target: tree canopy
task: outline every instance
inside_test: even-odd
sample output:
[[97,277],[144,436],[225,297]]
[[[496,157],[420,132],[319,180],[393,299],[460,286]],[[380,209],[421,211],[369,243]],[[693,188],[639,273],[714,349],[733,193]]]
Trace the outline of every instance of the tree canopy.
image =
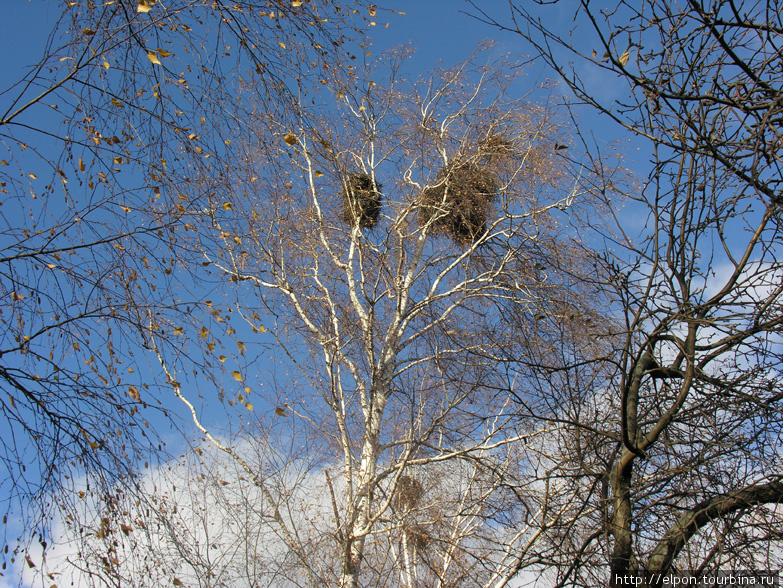
[[[779,128],[778,113],[781,87],[779,3],[718,1],[648,2],[638,7],[622,2],[599,8],[585,1],[575,4],[572,30],[555,30],[545,18],[549,7],[508,2],[508,19],[476,5],[477,17],[527,40],[545,62],[557,72],[573,94],[575,109],[581,104],[602,113],[650,145],[649,175],[637,191],[629,195],[635,213],[647,223],[638,236],[628,232],[627,223],[618,222],[619,236],[609,236],[615,246],[603,254],[603,288],[611,293],[621,333],[607,366],[616,424],[602,436],[610,444],[603,450],[580,447],[579,456],[594,455],[588,469],[605,479],[603,535],[590,533],[599,523],[588,526],[574,544],[574,556],[561,570],[562,582],[598,582],[589,558],[610,559],[613,585],[631,573],[654,583],[671,570],[707,571],[725,568],[777,569],[780,489],[780,338],[781,312]],[[626,91],[617,99],[608,98],[591,82],[596,72]]]
[[[502,587],[529,581],[541,586],[662,585],[667,575],[780,569],[781,321],[779,122],[781,8],[773,1],[593,2],[471,3],[475,22],[512,40],[560,78],[558,84],[526,89],[520,62],[487,45],[455,64],[412,73],[407,47],[373,56],[366,33],[382,9],[316,1],[67,2],[38,63],[1,94],[2,288],[0,365],[6,510],[27,523],[26,540],[38,533],[38,551],[23,541],[5,556],[31,579],[97,585]],[[648,160],[633,170],[594,140],[579,115],[595,111],[646,146]],[[154,425],[176,402],[185,418],[170,435]],[[175,458],[162,445],[171,438],[193,441]]]
[[[0,103],[0,157],[2,289],[0,371],[2,426],[2,509],[15,520],[22,515],[28,529],[51,513],[52,497],[62,482],[89,471],[107,476],[107,485],[132,472],[161,447],[148,421],[159,418],[144,408],[166,408],[166,391],[156,387],[144,363],[145,332],[156,317],[179,317],[197,329],[210,329],[211,311],[198,315],[199,302],[209,298],[209,284],[194,284],[186,264],[203,262],[188,256],[180,237],[191,228],[189,218],[204,207],[211,187],[200,179],[219,176],[232,155],[232,141],[243,134],[242,80],[254,79],[253,89],[270,104],[291,92],[289,73],[304,61],[316,77],[359,49],[349,42],[375,10],[332,2],[105,1],[70,1],[49,9],[55,18],[38,62],[26,69],[6,67]],[[180,336],[175,332],[155,333],[159,340]]]

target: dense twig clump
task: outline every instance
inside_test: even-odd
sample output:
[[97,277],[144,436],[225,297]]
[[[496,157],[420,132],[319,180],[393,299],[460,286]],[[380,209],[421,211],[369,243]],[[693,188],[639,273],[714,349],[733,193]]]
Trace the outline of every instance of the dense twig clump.
[[474,243],[486,233],[486,224],[498,191],[498,182],[493,173],[475,163],[464,163],[441,170],[437,177],[438,182],[435,186],[425,189],[422,194],[422,205],[420,209],[420,222],[424,224],[431,223],[435,231],[448,235],[460,243]]
[[357,223],[362,228],[371,228],[377,225],[380,218],[381,206],[381,193],[382,185],[374,181],[370,175],[362,173],[354,173],[345,182],[342,194],[343,202],[343,208],[341,217],[344,222],[352,226]]
[[422,484],[416,479],[407,475],[402,475],[399,480],[394,497],[394,501],[397,508],[401,510],[409,510],[415,507],[421,498],[424,490]]

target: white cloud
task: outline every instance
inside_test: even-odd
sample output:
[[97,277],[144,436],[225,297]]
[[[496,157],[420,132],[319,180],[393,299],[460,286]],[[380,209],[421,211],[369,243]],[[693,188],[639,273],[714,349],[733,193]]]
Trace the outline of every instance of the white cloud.
[[[35,569],[21,570],[25,586],[49,586],[89,588],[111,578],[121,578],[121,584],[142,587],[171,585],[175,577],[185,586],[237,587],[262,586],[281,588],[307,583],[274,518],[279,517],[296,536],[315,572],[333,583],[339,571],[338,543],[335,539],[337,516],[342,517],[346,511],[345,483],[337,473],[327,474],[323,464],[311,464],[266,453],[266,463],[277,467],[259,468],[268,492],[281,501],[276,513],[265,494],[233,460],[207,446],[200,446],[177,462],[152,470],[138,481],[140,495],[122,491],[109,494],[85,493],[80,509],[65,514],[53,524],[54,545],[47,551],[46,564],[37,556]],[[450,461],[412,470],[424,487],[423,498],[403,520],[393,505],[376,523],[375,533],[368,538],[366,559],[372,563],[375,576],[399,579],[401,521],[424,534],[430,555],[440,557],[443,541],[463,533],[460,549],[497,562],[511,537],[523,527],[521,519],[504,524],[484,516],[485,509],[502,500],[493,481],[467,461]],[[239,453],[258,466],[257,447],[249,442],[238,445]],[[498,466],[515,463],[503,448],[483,455],[487,460],[493,452]],[[84,492],[87,485],[83,480],[69,491]],[[383,487],[376,497],[377,505],[385,500]],[[340,514],[335,516],[330,485]],[[55,581],[41,577],[45,573],[55,573]],[[529,535],[521,534],[516,540],[521,544]]]

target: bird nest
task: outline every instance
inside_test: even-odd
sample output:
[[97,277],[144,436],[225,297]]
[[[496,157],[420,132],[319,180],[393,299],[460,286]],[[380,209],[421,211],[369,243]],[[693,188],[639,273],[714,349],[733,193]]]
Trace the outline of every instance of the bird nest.
[[374,181],[370,175],[362,173],[355,173],[345,181],[342,196],[343,204],[341,217],[344,222],[352,226],[356,224],[363,228],[372,228],[378,224],[380,217],[382,196],[380,192],[382,185]]
[[407,537],[409,547],[419,551],[426,549],[431,543],[432,539],[423,526],[414,524],[415,525],[409,525],[403,524],[403,530]]
[[437,178],[437,184],[424,190],[421,197],[420,216],[420,224],[430,224],[435,231],[449,236],[459,243],[470,244],[475,242],[487,233],[486,225],[493,208],[493,204],[498,192],[498,182],[493,173],[475,163],[466,163],[442,169]]
[[422,484],[412,476],[403,475],[399,478],[394,498],[395,506],[401,510],[409,510],[415,507],[423,495],[424,490]]

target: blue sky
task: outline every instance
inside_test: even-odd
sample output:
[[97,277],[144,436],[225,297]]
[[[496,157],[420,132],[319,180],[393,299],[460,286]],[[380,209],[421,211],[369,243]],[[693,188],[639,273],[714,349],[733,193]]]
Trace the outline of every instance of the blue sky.
[[[394,14],[379,10],[376,26],[366,28],[372,39],[372,52],[376,53],[403,44],[410,44],[416,51],[408,70],[425,72],[436,64],[449,65],[465,59],[483,42],[493,42],[496,53],[518,56],[520,62],[527,61],[528,48],[519,36],[492,27],[469,15],[476,12],[466,0],[386,0],[378,5],[405,14]],[[45,48],[47,36],[61,13],[60,4],[43,0],[16,0],[3,5],[3,18],[0,22],[0,47],[5,57],[1,71],[2,89],[20,77],[20,73],[37,62]],[[619,139],[629,139],[615,126],[597,118],[593,112],[582,112],[580,123],[592,133],[596,133],[602,146]],[[526,93],[543,82],[551,74],[539,65],[529,65],[528,87],[520,87],[520,93]],[[596,89],[611,97],[614,92],[614,84],[597,70],[583,72],[594,81]],[[505,1],[495,0],[484,5],[495,16],[502,18],[508,11]],[[572,25],[571,8],[560,8],[557,13],[550,9],[547,15],[559,14],[560,24],[564,28]],[[636,148],[625,153],[633,159],[636,157]],[[0,96],[0,107],[5,101]],[[564,90],[561,84],[556,91]]]
[[[436,64],[451,65],[468,57],[481,42],[493,42],[495,54],[510,54],[524,61],[526,48],[522,39],[510,33],[502,32],[478,21],[467,13],[473,9],[463,0],[389,0],[379,4],[405,14],[394,14],[379,10],[376,26],[367,27],[372,39],[371,52],[377,53],[401,44],[410,44],[416,51],[407,71],[425,73]],[[21,78],[27,69],[39,60],[45,48],[47,37],[61,13],[61,4],[40,0],[19,0],[5,4],[0,29],[0,47],[6,57],[2,69],[2,89]],[[622,136],[613,125],[606,125],[591,112],[584,112],[580,123],[587,134],[598,133],[596,143],[602,148]],[[530,74],[519,83],[520,95],[527,94],[545,81],[546,73],[539,65],[529,65]],[[533,95],[542,99],[558,101],[564,97],[559,94],[562,87],[557,85]],[[497,14],[502,16],[505,2],[491,2],[488,7],[498,9]],[[570,24],[569,13],[562,11],[563,27]],[[0,111],[7,100],[8,96],[0,96]],[[611,83],[602,85],[611,89]]]

